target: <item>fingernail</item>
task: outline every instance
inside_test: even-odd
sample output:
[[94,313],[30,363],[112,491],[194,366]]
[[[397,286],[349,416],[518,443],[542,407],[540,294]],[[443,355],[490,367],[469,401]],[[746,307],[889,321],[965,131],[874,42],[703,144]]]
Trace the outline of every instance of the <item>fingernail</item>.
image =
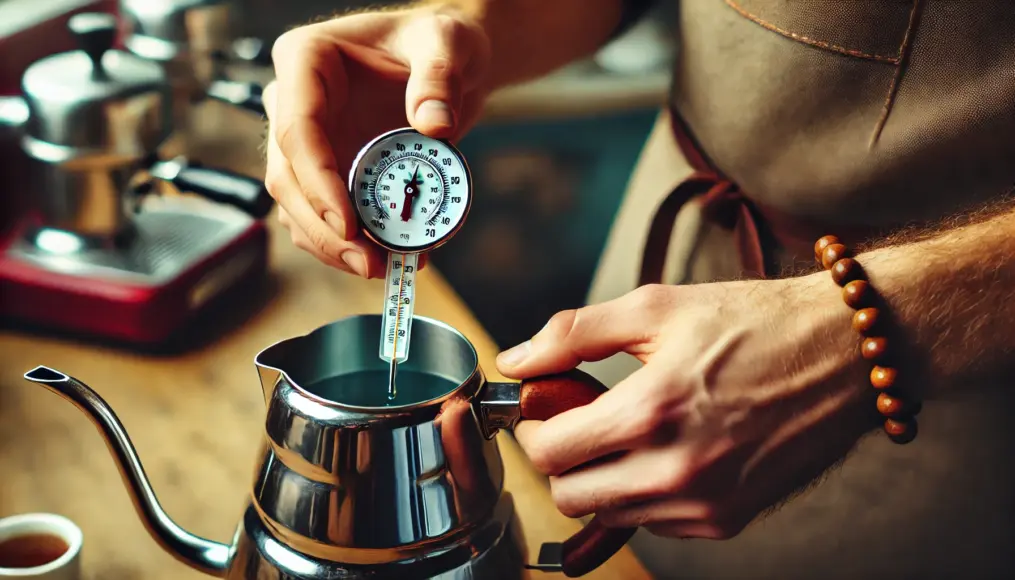
[[345,231],[346,229],[343,221],[337,214],[327,209],[323,214],[324,221],[337,232],[340,238],[347,240]]
[[419,122],[441,127],[453,127],[455,122],[454,118],[454,114],[450,107],[444,102],[436,100],[426,100],[418,108],[416,112],[416,121]]
[[531,348],[531,341],[527,341],[500,354],[498,358],[500,362],[508,366],[516,366],[524,361],[529,355]]
[[366,261],[364,256],[360,252],[353,250],[345,250],[340,256],[341,260],[345,262],[350,268],[358,274],[364,276],[366,275]]

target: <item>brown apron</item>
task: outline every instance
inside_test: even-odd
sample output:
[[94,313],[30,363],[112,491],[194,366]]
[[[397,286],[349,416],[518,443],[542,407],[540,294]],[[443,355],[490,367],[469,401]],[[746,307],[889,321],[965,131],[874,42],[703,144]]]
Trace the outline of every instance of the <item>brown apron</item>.
[[[1006,0],[685,0],[679,7],[678,44],[672,98],[648,138],[607,242],[587,300],[591,303],[613,299],[645,283],[683,284],[775,275],[802,262],[813,262],[812,245],[818,236],[831,233],[857,244],[903,224],[936,220],[1006,193],[1015,182],[1015,5]],[[639,532],[632,544],[657,578],[750,578],[1015,578],[1015,402],[1001,391],[978,390],[962,398],[925,404],[918,441],[900,448],[878,435],[862,442],[852,457],[822,484],[728,541],[674,540]],[[582,367],[613,385],[640,365],[624,354]]]

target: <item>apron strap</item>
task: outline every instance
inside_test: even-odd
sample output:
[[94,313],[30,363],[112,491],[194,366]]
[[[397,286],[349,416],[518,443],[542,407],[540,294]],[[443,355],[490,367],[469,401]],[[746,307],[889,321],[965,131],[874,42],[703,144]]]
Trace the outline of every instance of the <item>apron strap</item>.
[[734,182],[723,175],[706,156],[675,108],[670,106],[670,115],[672,131],[680,150],[695,172],[670,192],[661,204],[651,222],[643,253],[638,285],[661,283],[670,241],[678,214],[685,204],[693,198],[699,198],[702,205],[703,218],[733,232],[735,243],[744,277],[767,279],[775,272],[774,247],[777,243],[795,249],[808,256],[815,240],[831,231],[846,243],[856,246],[863,240],[879,232],[873,228],[825,224],[798,219],[755,202]]
[[693,198],[700,198],[704,218],[734,232],[734,238],[742,266],[747,276],[765,278],[770,271],[761,233],[761,217],[751,201],[734,182],[723,176],[704,155],[691,136],[683,121],[675,109],[671,107],[670,115],[673,134],[682,153],[695,171],[692,175],[670,192],[661,204],[651,222],[643,253],[638,285],[657,283],[662,281],[670,240],[678,214],[685,204]]

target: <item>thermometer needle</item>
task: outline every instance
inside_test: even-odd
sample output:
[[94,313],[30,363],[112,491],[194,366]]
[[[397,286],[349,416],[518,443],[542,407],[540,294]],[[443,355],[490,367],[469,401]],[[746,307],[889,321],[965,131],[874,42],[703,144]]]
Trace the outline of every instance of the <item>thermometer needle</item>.
[[417,164],[410,180],[408,181],[404,190],[405,198],[400,216],[403,222],[407,222],[411,217],[413,199],[418,195],[417,180],[419,166]]

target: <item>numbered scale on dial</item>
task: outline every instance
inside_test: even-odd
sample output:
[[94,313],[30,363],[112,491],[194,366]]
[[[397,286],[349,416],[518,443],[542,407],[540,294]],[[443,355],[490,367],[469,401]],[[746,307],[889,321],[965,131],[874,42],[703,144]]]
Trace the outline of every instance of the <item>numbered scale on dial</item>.
[[367,144],[353,162],[348,182],[350,195],[356,208],[366,236],[389,251],[379,357],[391,364],[392,384],[389,396],[393,396],[395,365],[408,359],[414,301],[414,284],[419,254],[433,249],[447,242],[463,224],[471,206],[472,194],[471,174],[463,155],[450,143],[425,136],[409,127],[385,133]]

